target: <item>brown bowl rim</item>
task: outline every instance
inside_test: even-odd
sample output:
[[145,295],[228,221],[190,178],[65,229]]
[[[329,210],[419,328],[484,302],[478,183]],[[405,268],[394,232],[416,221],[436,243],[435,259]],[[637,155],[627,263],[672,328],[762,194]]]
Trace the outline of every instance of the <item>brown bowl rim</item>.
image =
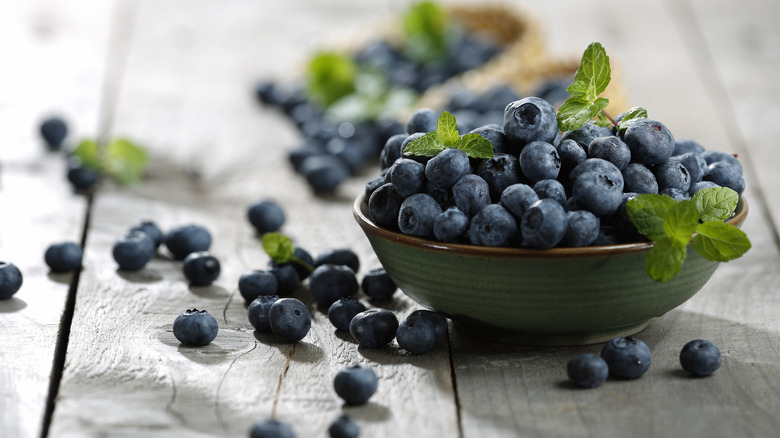
[[[519,248],[513,247],[497,247],[438,242],[430,239],[407,235],[380,227],[367,216],[367,205],[364,192],[356,197],[353,206],[353,214],[355,219],[364,231],[382,239],[392,241],[406,246],[470,256],[512,258],[560,258],[583,257],[603,257],[624,254],[647,252],[654,246],[652,241],[612,245],[579,247],[566,247],[546,249]],[[740,197],[735,214],[725,222],[738,227],[744,223],[748,212],[748,204],[744,196]]]

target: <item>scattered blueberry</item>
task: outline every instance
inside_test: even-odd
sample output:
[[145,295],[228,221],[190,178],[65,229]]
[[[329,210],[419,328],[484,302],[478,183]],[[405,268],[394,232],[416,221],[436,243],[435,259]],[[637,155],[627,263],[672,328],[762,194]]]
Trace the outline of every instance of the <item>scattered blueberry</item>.
[[269,310],[268,320],[272,332],[283,340],[290,342],[297,342],[304,338],[311,328],[311,316],[307,308],[301,301],[294,298],[281,298],[272,304]]
[[609,373],[617,377],[627,379],[633,379],[638,378],[644,374],[649,368],[651,364],[651,352],[645,343],[638,339],[631,337],[619,337],[611,340],[604,345],[601,351],[601,356],[606,362],[609,368]]
[[112,255],[117,264],[119,269],[125,271],[134,271],[142,269],[150,261],[155,257],[155,243],[151,236],[144,232],[136,230],[137,231],[130,231],[126,234],[118,238],[114,243],[112,249]]
[[68,127],[64,120],[58,117],[50,117],[43,121],[40,126],[40,132],[49,149],[55,151],[60,149],[63,141],[66,137],[68,132]]
[[430,351],[434,346],[440,342],[446,332],[446,319],[443,315],[427,310],[418,310],[413,312],[403,321],[399,325],[396,334],[396,341],[400,347],[412,354],[421,354]]
[[219,277],[221,270],[221,266],[219,260],[207,251],[197,251],[186,256],[182,264],[182,269],[185,277],[192,286],[206,286],[211,284]]
[[80,159],[73,157],[68,159],[66,176],[75,191],[82,192],[87,191],[97,184],[100,178],[100,172],[90,167],[83,165]]
[[355,273],[350,267],[345,265],[325,264],[317,266],[309,278],[309,290],[311,294],[320,306],[329,306],[341,297],[352,296],[356,295],[359,290],[359,285]]
[[272,419],[267,419],[255,423],[250,430],[249,438],[295,438],[294,432],[291,426],[287,423]]
[[141,231],[147,234],[153,241],[156,248],[160,246],[163,242],[165,238],[164,234],[160,228],[153,221],[149,220],[145,220],[131,227],[129,231]]
[[330,322],[336,329],[349,332],[349,325],[352,319],[357,314],[366,310],[366,306],[356,298],[352,296],[345,297],[342,297],[335,301],[328,309],[327,315]]
[[355,438],[359,437],[360,431],[358,424],[353,418],[346,414],[342,414],[330,424],[328,431],[330,438]]
[[378,380],[374,371],[369,367],[362,365],[352,365],[337,372],[334,381],[334,388],[336,393],[340,397],[349,405],[360,405],[366,403],[376,391],[378,387]]
[[567,376],[578,386],[584,388],[594,388],[600,385],[607,379],[609,372],[609,368],[607,362],[601,357],[591,354],[583,354],[573,357],[567,364]]
[[218,324],[215,318],[205,310],[192,309],[186,311],[175,319],[173,325],[173,334],[184,346],[204,346],[210,343],[216,338],[218,331]]
[[679,359],[683,369],[692,375],[698,377],[702,377],[707,376],[715,372],[722,365],[722,358],[721,353],[717,346],[708,340],[694,340],[687,343],[683,348],[680,353]]
[[390,299],[397,289],[397,286],[391,278],[384,268],[377,268],[371,270],[364,275],[361,284],[361,288],[366,295],[371,299],[380,301]]
[[388,344],[394,339],[399,323],[397,318],[394,313],[385,309],[374,308],[358,313],[351,321],[349,327],[350,333],[357,342],[362,346],[368,348],[380,348]]
[[241,275],[238,282],[238,287],[239,291],[246,302],[250,303],[260,296],[269,295],[276,295],[278,290],[278,283],[275,275],[268,271],[264,270],[252,270]]
[[260,295],[250,303],[247,310],[248,314],[248,319],[251,325],[257,330],[261,332],[268,333],[272,332],[269,317],[270,307],[279,299],[278,295]]
[[164,242],[167,248],[177,260],[183,260],[188,254],[198,251],[206,251],[210,248],[212,241],[211,235],[207,229],[200,225],[193,224],[189,225],[178,226],[171,229],[167,234]]
[[342,265],[348,266],[355,273],[359,272],[360,266],[360,262],[359,258],[355,252],[348,248],[336,248],[323,251],[318,254],[317,255],[313,262],[313,266],[317,267],[325,264]]
[[281,296],[286,296],[292,294],[300,285],[302,280],[293,263],[289,263],[278,265],[271,260],[268,271],[276,278],[277,284],[277,294]]
[[65,241],[67,242],[60,242],[49,245],[45,252],[44,257],[45,262],[52,272],[59,273],[71,272],[80,268],[83,256],[83,250],[81,245],[75,242]]
[[280,230],[284,223],[286,218],[283,210],[276,202],[269,200],[261,200],[252,204],[249,208],[247,213],[249,222],[261,234]]
[[15,264],[8,262],[0,261],[0,300],[6,300],[11,298],[20,289],[23,282],[23,277],[21,272]]

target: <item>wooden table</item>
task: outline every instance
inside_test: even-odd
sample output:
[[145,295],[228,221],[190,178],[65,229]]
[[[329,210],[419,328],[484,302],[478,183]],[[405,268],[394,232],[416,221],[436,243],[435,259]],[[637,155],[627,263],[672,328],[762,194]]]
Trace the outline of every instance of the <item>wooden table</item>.
[[[453,329],[446,342],[424,355],[410,356],[395,346],[367,351],[336,331],[312,303],[313,328],[303,341],[290,345],[253,332],[236,285],[239,276],[249,269],[265,267],[268,260],[245,216],[248,204],[263,197],[278,201],[289,215],[283,231],[313,254],[332,248],[352,248],[361,256],[361,274],[380,265],[351,215],[351,202],[377,168],[352,179],[330,198],[315,197],[286,164],[286,151],[299,138],[285,118],[255,102],[251,91],[257,79],[295,76],[305,56],[333,33],[402,10],[404,4],[350,0],[316,2],[74,0],[67,2],[5,0],[0,6],[0,258],[17,263],[24,275],[24,285],[15,298],[0,303],[0,437],[244,437],[253,422],[271,417],[290,422],[299,436],[326,436],[326,426],[342,412],[354,416],[366,437],[600,436],[771,437],[780,434],[780,267],[778,230],[780,210],[777,134],[780,56],[780,3],[767,0],[674,0],[616,4],[604,1],[519,2],[542,23],[550,51],[577,58],[590,41],[601,41],[620,69],[632,99],[680,137],[694,138],[709,148],[738,154],[745,168],[750,215],[744,227],[754,246],[742,259],[722,265],[708,284],[690,301],[654,321],[638,335],[653,351],[652,368],[637,381],[610,380],[595,390],[576,390],[566,381],[565,364],[574,354],[599,351],[600,345],[559,348],[518,347],[477,341]],[[46,151],[36,131],[41,118],[56,112],[70,123],[72,139],[130,137],[150,150],[154,160],[144,182],[127,188],[105,183],[93,197],[73,193],[64,178],[64,156]],[[164,229],[192,222],[206,226],[214,235],[213,253],[222,261],[223,273],[211,287],[189,288],[177,263],[162,254],[137,273],[118,272],[110,254],[113,241],[135,223],[151,218]],[[345,407],[331,388],[336,371],[356,362],[373,367],[379,378],[379,390],[366,406]],[[203,349],[182,348],[172,334],[172,322],[185,308],[204,308],[219,317],[219,338]],[[683,344],[697,337],[713,340],[723,350],[723,367],[708,379],[688,378],[676,359]],[[42,259],[47,244],[64,239],[85,242],[84,270],[77,274],[50,274]],[[402,318],[417,306],[399,293],[390,307]],[[295,295],[313,303],[303,287]]]

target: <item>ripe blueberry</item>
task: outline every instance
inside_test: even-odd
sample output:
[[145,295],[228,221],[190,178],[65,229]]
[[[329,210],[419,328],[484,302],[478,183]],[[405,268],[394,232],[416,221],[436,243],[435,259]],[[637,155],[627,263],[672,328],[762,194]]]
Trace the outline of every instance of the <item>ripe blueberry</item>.
[[294,298],[281,298],[272,304],[269,310],[268,320],[272,332],[283,340],[290,342],[296,342],[304,338],[311,328],[311,316],[307,308],[301,301]]
[[281,207],[275,202],[268,200],[261,200],[252,204],[249,208],[247,214],[248,219],[251,225],[261,234],[269,232],[277,231],[281,228],[285,221],[285,214]]
[[376,391],[378,386],[378,380],[374,371],[369,367],[362,365],[353,365],[339,371],[334,378],[334,388],[338,396],[342,398],[348,405],[358,405],[366,403]]
[[183,260],[188,254],[198,251],[206,251],[210,248],[212,241],[211,235],[207,229],[200,225],[192,224],[175,227],[168,232],[165,238],[165,245],[174,257],[178,260]]
[[359,313],[353,317],[350,323],[349,328],[350,333],[357,342],[362,346],[368,348],[379,348],[388,344],[394,339],[399,325],[398,320],[395,314],[389,310],[384,309],[374,308]]
[[182,268],[185,276],[191,285],[196,286],[206,286],[212,284],[218,277],[221,271],[221,266],[219,260],[207,251],[198,251],[189,254],[183,261]]
[[21,287],[23,280],[22,274],[18,267],[12,263],[8,262],[0,261],[0,300],[6,300],[11,298]]
[[609,373],[619,378],[630,379],[634,379],[640,377],[647,371],[651,364],[651,354],[649,349],[645,343],[638,339],[631,337],[619,337],[611,340],[604,345],[601,352],[601,356],[606,362],[609,368]]
[[708,376],[717,370],[722,365],[722,358],[721,353],[717,346],[711,342],[706,340],[694,340],[687,343],[680,352],[679,360],[684,370],[694,376],[701,377]]
[[218,324],[215,318],[205,310],[192,309],[186,311],[175,319],[173,325],[173,334],[183,345],[190,346],[204,346],[210,343],[216,338],[218,331]]
[[567,364],[567,376],[578,386],[584,388],[594,388],[602,384],[608,376],[609,372],[609,368],[607,362],[601,357],[591,354],[583,354],[573,357]]
[[278,295],[260,295],[250,303],[247,310],[249,323],[256,329],[261,332],[269,333],[272,331],[269,320],[269,314],[271,306],[279,299]]
[[112,256],[117,263],[120,270],[129,271],[134,271],[142,269],[148,262],[154,258],[155,252],[155,244],[151,237],[143,231],[131,231],[126,234],[118,238],[114,243],[112,249]]
[[49,245],[44,255],[44,259],[52,272],[60,273],[71,272],[81,267],[83,254],[83,250],[80,244],[73,242],[60,242]]

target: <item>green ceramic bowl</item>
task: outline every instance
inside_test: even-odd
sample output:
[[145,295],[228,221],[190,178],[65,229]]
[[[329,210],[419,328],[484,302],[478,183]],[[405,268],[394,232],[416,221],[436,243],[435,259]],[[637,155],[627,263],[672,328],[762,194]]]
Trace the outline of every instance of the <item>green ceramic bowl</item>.
[[[573,345],[603,342],[618,336],[627,336],[641,331],[652,318],[660,316],[682,304],[700,290],[713,274],[719,263],[702,259],[692,247],[680,273],[667,283],[654,282],[645,271],[645,258],[653,244],[641,243],[579,248],[556,248],[545,250],[488,247],[458,244],[447,244],[406,235],[381,228],[370,220],[363,194],[356,199],[353,209],[354,217],[367,236],[381,264],[403,292],[424,307],[441,312],[451,318],[457,327],[493,340],[530,345]],[[747,202],[742,198],[730,223],[740,227],[748,212]]]

